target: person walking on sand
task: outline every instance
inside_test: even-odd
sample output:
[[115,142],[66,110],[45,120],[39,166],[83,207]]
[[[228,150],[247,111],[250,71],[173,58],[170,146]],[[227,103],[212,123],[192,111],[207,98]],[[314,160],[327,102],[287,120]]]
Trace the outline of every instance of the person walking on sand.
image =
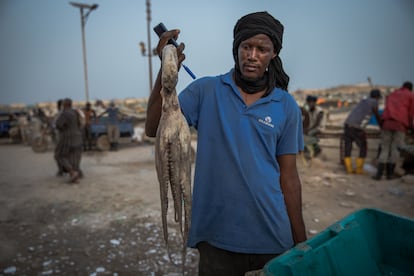
[[72,100],[68,98],[63,100],[63,108],[62,112],[56,121],[56,127],[59,132],[59,138],[58,143],[56,146],[56,151],[57,161],[70,176],[70,183],[76,183],[80,176],[80,164],[82,152],[82,136],[80,120],[78,112],[72,108]]

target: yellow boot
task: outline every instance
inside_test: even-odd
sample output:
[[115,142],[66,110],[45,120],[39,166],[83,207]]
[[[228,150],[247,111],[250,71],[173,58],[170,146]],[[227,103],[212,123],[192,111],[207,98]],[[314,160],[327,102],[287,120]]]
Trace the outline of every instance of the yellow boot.
[[356,168],[355,173],[358,174],[364,174],[364,170],[363,168],[364,164],[364,160],[366,159],[362,158],[357,158],[356,161]]
[[351,157],[345,157],[344,160],[345,167],[348,174],[352,174],[353,172],[352,161]]

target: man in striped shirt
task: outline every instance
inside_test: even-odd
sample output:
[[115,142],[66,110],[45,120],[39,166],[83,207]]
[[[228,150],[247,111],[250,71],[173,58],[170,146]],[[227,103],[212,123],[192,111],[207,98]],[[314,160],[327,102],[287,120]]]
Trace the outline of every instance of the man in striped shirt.
[[55,150],[57,162],[70,174],[70,183],[75,183],[78,181],[80,174],[80,165],[82,150],[82,134],[79,115],[77,111],[72,108],[72,100],[68,98],[63,100],[63,110],[56,122],[56,127],[59,132],[59,140]]

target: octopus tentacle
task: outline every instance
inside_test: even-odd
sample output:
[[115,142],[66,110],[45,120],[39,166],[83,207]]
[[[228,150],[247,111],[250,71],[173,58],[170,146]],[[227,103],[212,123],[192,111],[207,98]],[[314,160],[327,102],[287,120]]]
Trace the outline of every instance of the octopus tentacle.
[[160,150],[163,147],[161,143],[156,143],[156,147],[155,152],[156,152],[155,157],[157,171],[157,175],[159,180],[160,188],[161,215],[163,227],[163,234],[165,242],[168,243],[168,232],[166,227],[167,223],[168,198],[168,192],[169,180],[166,176],[168,175],[168,165],[162,162],[166,158],[161,155],[165,153]]

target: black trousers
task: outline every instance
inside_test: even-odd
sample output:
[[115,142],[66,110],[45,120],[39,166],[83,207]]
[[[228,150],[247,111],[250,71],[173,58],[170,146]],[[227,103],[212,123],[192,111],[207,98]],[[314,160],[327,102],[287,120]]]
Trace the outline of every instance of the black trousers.
[[344,157],[349,157],[351,156],[352,148],[352,144],[354,141],[359,148],[359,157],[364,159],[367,155],[367,139],[366,132],[362,129],[353,127],[346,125],[345,124],[344,133],[344,138],[345,148]]
[[92,137],[91,126],[89,125],[85,125],[83,129],[83,144],[84,150],[88,150],[87,149],[91,150],[92,148]]
[[200,255],[199,266],[199,276],[243,276],[246,272],[256,270],[262,269],[267,262],[279,255],[277,254],[248,254],[232,252],[215,247],[206,242],[200,242],[197,246]]

